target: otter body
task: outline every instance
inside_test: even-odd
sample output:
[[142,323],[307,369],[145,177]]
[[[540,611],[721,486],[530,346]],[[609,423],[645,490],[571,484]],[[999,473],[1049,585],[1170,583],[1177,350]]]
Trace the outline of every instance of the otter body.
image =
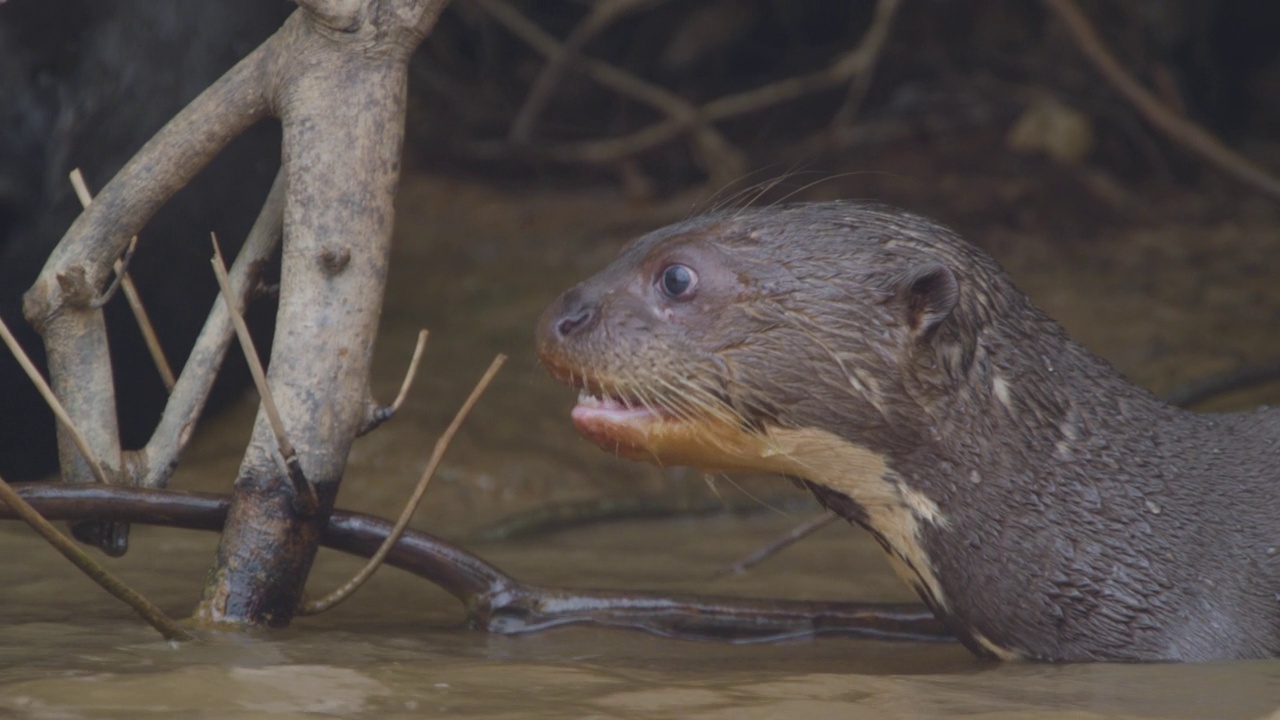
[[718,470],[778,471],[811,489],[823,504],[871,531],[927,605],[976,653],[1004,659],[1188,661],[1280,655],[1280,410],[1202,415],[1167,406],[1074,341],[1022,293],[992,258],[933,221],[879,205],[827,203],[730,212],[687,221],[635,240],[610,267],[564,294],[544,315],[538,330],[539,354],[553,375],[583,390],[572,418],[584,436],[625,457]]

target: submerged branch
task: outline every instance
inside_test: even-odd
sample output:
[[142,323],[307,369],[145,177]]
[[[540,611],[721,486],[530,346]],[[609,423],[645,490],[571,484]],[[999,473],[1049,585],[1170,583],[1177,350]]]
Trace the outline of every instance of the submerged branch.
[[154,628],[166,639],[184,641],[193,639],[192,635],[176,623],[148,600],[94,560],[83,550],[57,530],[54,526],[26,501],[4,480],[0,478],[0,503],[9,506],[0,512],[7,512],[23,520],[55,549],[92,580],[113,596],[125,603]]
[[[299,610],[299,614],[307,615],[316,614],[327,610],[348,598],[371,577],[403,534],[417,509],[453,437],[497,372],[506,361],[506,355],[498,354],[455,415],[451,423],[437,441],[432,454],[411,496],[391,530],[366,564],[350,580],[324,597],[304,604]],[[420,349],[426,334],[420,334]],[[418,356],[415,352],[415,367]]]
[[[439,585],[464,604],[470,628],[513,635],[576,623],[636,629],[667,637],[748,641],[764,641],[827,635],[914,641],[950,641],[954,638],[928,610],[917,604],[850,603],[691,596],[640,592],[563,590],[523,584],[475,555],[424,532],[408,529],[387,555],[387,563]],[[49,519],[85,519],[141,523],[219,531],[226,516],[229,498],[220,495],[115,486],[35,483],[18,486],[23,497]],[[392,529],[392,522],[364,514],[335,510],[322,537],[323,546],[360,556],[372,556]],[[11,510],[0,506],[0,519],[14,518]]]

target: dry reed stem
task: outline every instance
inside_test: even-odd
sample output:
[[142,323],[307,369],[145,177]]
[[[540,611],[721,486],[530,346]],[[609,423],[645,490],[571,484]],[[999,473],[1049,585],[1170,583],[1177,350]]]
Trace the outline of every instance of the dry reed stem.
[[55,416],[63,425],[88,465],[97,482],[105,484],[109,482],[101,464],[92,452],[83,436],[75,426],[66,410],[56,396],[51,388],[19,344],[4,321],[0,318],[0,336],[15,358],[31,380]]
[[419,332],[415,348],[398,394],[389,407],[389,415],[393,415],[403,404],[418,372],[420,361],[425,349],[428,337],[428,331],[424,329]]
[[[119,287],[124,291],[127,301],[142,334],[144,341],[159,372],[167,392],[172,392],[176,382],[176,377],[165,355],[139,294],[136,286],[127,270],[126,263],[118,259],[113,265]],[[87,209],[92,201],[92,195],[79,167],[70,172],[70,181],[83,208]],[[133,235],[125,257],[131,257],[137,245],[137,236]],[[113,291],[110,289],[102,295],[108,299]],[[117,286],[113,283],[112,288]]]
[[211,233],[214,256],[211,260],[214,273],[262,403],[263,408],[271,427],[282,459],[293,490],[293,507],[303,518],[315,514],[319,504],[314,488],[306,478],[294,447],[288,439],[279,411],[269,388],[255,345],[236,302],[217,239],[216,234]]
[[94,560],[86,553],[63,535],[46,519],[10,487],[4,479],[0,477],[0,500],[60,553],[92,580],[112,595],[127,604],[167,640],[187,641],[195,638],[180,626],[139,593],[135,591]]
[[[368,580],[381,564],[404,532],[417,509],[426,490],[456,432],[506,360],[506,356],[500,353],[494,359],[436,443],[431,456],[412,495],[406,504],[392,529],[369,561],[348,581],[321,599],[305,603],[299,608],[298,613],[304,615],[317,614],[331,608],[346,599]],[[425,330],[420,335],[420,344],[425,341]]]

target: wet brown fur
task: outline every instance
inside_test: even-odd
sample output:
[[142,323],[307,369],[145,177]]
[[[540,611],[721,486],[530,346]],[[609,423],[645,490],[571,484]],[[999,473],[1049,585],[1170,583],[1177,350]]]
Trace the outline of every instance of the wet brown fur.
[[[539,352],[554,375],[572,384],[666,411],[677,421],[619,441],[618,452],[629,457],[723,469],[763,469],[794,475],[844,517],[868,526],[908,569],[903,575],[977,653],[1052,660],[1197,660],[1273,656],[1280,646],[1280,411],[1200,415],[1175,409],[1130,384],[1030,303],[992,258],[932,221],[880,205],[828,203],[717,213],[657,231],[630,244],[610,267],[565,294],[545,315],[538,332]],[[815,471],[812,459],[777,456],[798,432],[831,439],[829,457],[879,458],[884,470],[846,484],[831,466]],[[697,293],[675,302],[661,295],[656,278],[671,263],[687,264],[699,273]],[[585,318],[571,334],[558,333],[555,323],[568,316]],[[878,497],[897,507],[868,512]]]

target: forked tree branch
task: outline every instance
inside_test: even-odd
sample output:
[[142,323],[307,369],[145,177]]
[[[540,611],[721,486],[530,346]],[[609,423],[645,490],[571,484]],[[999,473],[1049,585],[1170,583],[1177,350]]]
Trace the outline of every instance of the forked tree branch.
[[[641,630],[662,636],[692,639],[748,640],[782,640],[827,635],[893,640],[953,642],[955,637],[924,607],[917,604],[802,601],[701,596],[602,590],[568,590],[524,584],[474,554],[424,532],[408,529],[387,555],[387,563],[437,584],[463,604],[470,628],[513,635],[573,624],[588,624]],[[228,498],[212,494],[133,488],[38,483],[17,486],[23,497],[49,519],[93,519],[118,522],[139,522],[192,529],[219,530],[227,514]],[[322,536],[324,546],[366,558],[374,554],[393,527],[389,520],[335,509]],[[13,517],[7,508],[0,505],[0,518]]]

